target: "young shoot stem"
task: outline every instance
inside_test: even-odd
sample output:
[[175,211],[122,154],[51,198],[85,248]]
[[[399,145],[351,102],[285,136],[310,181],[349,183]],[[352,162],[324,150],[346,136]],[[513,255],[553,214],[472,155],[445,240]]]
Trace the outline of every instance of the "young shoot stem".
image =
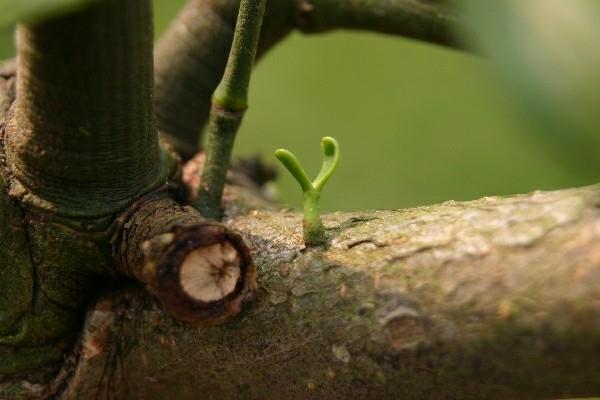
[[339,161],[339,146],[336,140],[331,137],[325,137],[320,140],[324,158],[321,168],[315,179],[311,182],[296,156],[288,150],[282,149],[278,149],[275,153],[276,156],[296,180],[299,184],[303,192],[303,207],[304,211],[303,230],[304,241],[306,246],[320,246],[326,244],[327,240],[324,226],[321,220],[319,209],[319,202],[321,193],[323,188],[332,175],[336,168]]
[[206,151],[207,155],[202,175],[197,199],[194,205],[204,217],[218,220],[221,216],[221,202],[227,173],[230,163],[231,153],[235,137],[247,108],[247,96],[252,67],[254,62],[264,13],[266,0],[241,0],[233,41],[225,71],[222,79],[213,94],[208,129],[208,141]]

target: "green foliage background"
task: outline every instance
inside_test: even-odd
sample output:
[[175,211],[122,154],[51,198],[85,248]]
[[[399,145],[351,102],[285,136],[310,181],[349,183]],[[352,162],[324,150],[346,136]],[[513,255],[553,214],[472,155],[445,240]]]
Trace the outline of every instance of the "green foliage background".
[[[322,136],[334,136],[340,142],[342,158],[339,168],[322,195],[322,207],[327,210],[348,210],[374,208],[397,208],[439,202],[452,199],[458,200],[587,184],[600,180],[600,171],[595,171],[575,157],[567,164],[555,153],[556,149],[544,145],[543,136],[511,100],[496,77],[493,65],[477,57],[408,40],[366,33],[339,32],[320,36],[294,35],[276,48],[258,64],[251,86],[250,105],[236,148],[238,155],[260,153],[275,166],[274,149],[283,147],[292,150],[313,176],[320,165],[319,141]],[[301,204],[300,190],[289,174],[279,166],[281,172],[278,184],[283,202],[295,207]],[[158,34],[183,4],[183,0],[155,0],[156,30]],[[0,37],[0,58],[12,55],[11,32],[4,32]]]

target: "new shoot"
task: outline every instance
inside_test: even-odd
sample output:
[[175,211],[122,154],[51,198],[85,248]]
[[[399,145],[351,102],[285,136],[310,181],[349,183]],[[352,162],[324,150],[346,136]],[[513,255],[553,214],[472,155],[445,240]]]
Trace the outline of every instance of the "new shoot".
[[323,154],[323,162],[320,170],[316,178],[311,182],[296,156],[288,150],[282,149],[276,150],[275,155],[286,168],[293,176],[299,184],[303,192],[303,207],[304,211],[303,232],[304,242],[307,247],[325,245],[327,241],[324,227],[321,219],[318,205],[321,193],[323,188],[332,175],[339,161],[339,146],[336,140],[331,137],[324,137],[321,141],[321,146]]

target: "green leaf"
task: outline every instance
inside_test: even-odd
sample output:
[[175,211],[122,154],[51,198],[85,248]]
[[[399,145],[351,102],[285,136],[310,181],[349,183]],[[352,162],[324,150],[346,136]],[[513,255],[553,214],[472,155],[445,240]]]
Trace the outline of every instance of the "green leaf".
[[323,154],[323,162],[317,177],[311,182],[301,164],[295,155],[286,149],[279,149],[275,151],[275,155],[294,177],[297,181],[305,193],[312,190],[315,190],[320,193],[327,182],[331,177],[335,170],[339,161],[339,146],[336,140],[331,137],[323,137],[321,140],[321,146]]
[[81,7],[91,3],[96,0],[0,0],[0,28],[7,28],[20,21],[36,21],[67,13],[75,10]]
[[562,153],[570,153],[575,157],[584,157],[596,166],[600,166],[600,159],[597,155],[600,151],[600,68],[600,0],[462,0],[468,10],[472,43],[483,53],[490,57],[497,66],[508,90],[513,94],[517,105],[526,113],[542,124],[545,142],[551,143]]
[[301,164],[295,155],[289,151],[285,149],[279,149],[275,151],[275,155],[286,168],[292,174],[299,184],[303,192],[311,191],[313,188],[312,184]]
[[313,182],[315,189],[320,192],[331,177],[336,168],[339,161],[339,146],[336,140],[331,137],[322,137],[321,144],[324,159],[323,160],[322,166],[317,176]]

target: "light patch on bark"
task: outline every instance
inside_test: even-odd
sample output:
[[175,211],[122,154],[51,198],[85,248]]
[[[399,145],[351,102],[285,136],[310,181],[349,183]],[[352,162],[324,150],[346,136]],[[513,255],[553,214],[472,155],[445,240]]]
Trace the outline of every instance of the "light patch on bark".
[[240,258],[238,253],[232,245],[226,242],[216,244],[206,247],[200,248],[191,252],[185,259],[180,270],[180,276],[182,288],[188,295],[196,300],[207,302],[219,301],[234,291],[241,274],[240,263]]

